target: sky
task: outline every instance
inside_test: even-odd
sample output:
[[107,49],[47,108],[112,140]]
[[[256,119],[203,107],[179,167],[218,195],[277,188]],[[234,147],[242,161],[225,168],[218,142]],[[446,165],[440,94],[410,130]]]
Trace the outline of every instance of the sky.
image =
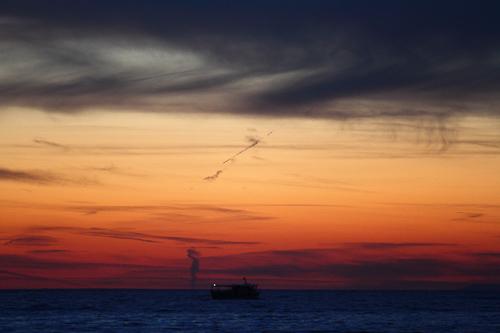
[[239,282],[242,277],[269,289],[449,289],[500,284],[500,38],[499,3],[492,1],[296,1],[71,1],[4,0],[0,4],[0,288],[112,288],[207,289],[213,283]]

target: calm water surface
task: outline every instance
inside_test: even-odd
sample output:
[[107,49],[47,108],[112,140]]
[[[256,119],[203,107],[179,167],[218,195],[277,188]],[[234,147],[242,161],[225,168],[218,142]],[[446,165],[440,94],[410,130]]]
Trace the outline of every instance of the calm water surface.
[[500,332],[500,295],[494,292],[452,291],[441,292],[431,291],[422,292],[352,291],[263,291],[261,300],[211,300],[206,291],[111,290],[45,290],[25,291],[0,291],[0,332]]

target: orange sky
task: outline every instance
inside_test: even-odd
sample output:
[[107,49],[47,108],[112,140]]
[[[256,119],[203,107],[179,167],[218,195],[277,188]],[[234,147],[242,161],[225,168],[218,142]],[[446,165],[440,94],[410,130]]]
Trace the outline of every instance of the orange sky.
[[[431,119],[418,122],[400,119],[341,121],[171,114],[119,113],[104,110],[65,115],[12,108],[0,113],[0,224],[1,288],[82,287],[189,288],[191,260],[185,254],[190,247],[200,252],[200,270],[197,274],[197,288],[206,288],[211,281],[235,281],[244,275],[268,288],[402,288],[446,288],[478,283],[498,283],[498,272],[491,268],[500,254],[500,161],[498,153],[498,118],[459,118],[442,123]],[[260,142],[228,163],[222,163],[256,139]],[[202,180],[218,170],[224,170],[215,181]]]

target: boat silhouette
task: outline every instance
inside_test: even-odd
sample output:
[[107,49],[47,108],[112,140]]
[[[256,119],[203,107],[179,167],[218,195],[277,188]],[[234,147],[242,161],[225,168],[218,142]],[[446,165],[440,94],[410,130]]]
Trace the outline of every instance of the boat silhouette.
[[211,291],[211,295],[213,299],[259,299],[259,293],[257,284],[251,284],[247,282],[246,278],[243,278],[244,282],[243,284],[217,285],[215,282],[212,286]]

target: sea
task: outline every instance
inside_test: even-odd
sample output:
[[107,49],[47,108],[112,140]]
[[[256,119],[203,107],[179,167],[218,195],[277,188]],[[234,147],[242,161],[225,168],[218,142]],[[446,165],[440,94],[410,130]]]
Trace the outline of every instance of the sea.
[[211,300],[208,291],[137,290],[5,290],[0,292],[0,332],[198,332],[438,332],[442,333],[459,332],[500,332],[500,293],[484,291],[289,291],[263,290],[259,300]]

